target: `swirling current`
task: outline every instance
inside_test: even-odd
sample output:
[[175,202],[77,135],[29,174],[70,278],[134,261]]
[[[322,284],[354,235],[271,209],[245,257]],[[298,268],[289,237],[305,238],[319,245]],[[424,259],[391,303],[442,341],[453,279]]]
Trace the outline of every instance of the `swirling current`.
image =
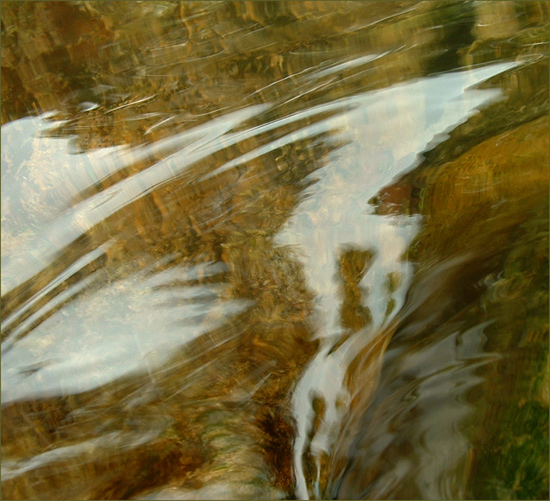
[[2,498],[6,499],[548,499],[548,347],[549,7],[545,1],[286,1],[2,2],[1,221],[2,366],[1,375]]

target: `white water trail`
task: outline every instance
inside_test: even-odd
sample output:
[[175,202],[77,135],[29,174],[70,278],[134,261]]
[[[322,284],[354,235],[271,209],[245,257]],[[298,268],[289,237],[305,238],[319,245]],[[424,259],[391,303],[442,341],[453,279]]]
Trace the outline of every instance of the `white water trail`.
[[[412,265],[401,258],[417,233],[421,221],[419,216],[378,216],[368,210],[367,201],[400,175],[418,165],[422,152],[445,140],[450,131],[476,113],[476,109],[503,97],[498,89],[479,90],[471,87],[520,64],[514,61],[465,71],[444,74],[396,85],[389,88],[368,92],[352,98],[355,109],[345,115],[330,118],[331,128],[343,130],[347,145],[331,155],[329,165],[314,174],[318,179],[278,239],[279,243],[294,245],[300,249],[309,286],[317,296],[320,348],[296,386],[292,399],[293,415],[297,426],[294,450],[295,496],[300,499],[323,496],[322,492],[305,476],[304,455],[310,454],[320,472],[321,456],[330,457],[348,415],[348,403],[351,397],[345,381],[350,362],[392,320],[403,305],[413,274]],[[360,284],[369,294],[363,299],[372,316],[372,323],[349,338],[336,349],[330,349],[344,332],[339,322],[340,299],[334,278],[338,275],[338,251],[347,246],[375,252],[374,262]],[[395,304],[390,316],[385,314],[389,298],[387,285],[390,274],[398,275],[400,284],[391,296]],[[316,396],[324,400],[324,419],[317,429],[313,430],[316,415],[311,403]],[[307,222],[310,213],[317,214],[313,228]]]

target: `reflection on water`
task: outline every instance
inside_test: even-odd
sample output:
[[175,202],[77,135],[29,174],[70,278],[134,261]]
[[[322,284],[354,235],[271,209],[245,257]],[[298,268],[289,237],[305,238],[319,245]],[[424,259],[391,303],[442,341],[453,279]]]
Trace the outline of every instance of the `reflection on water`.
[[544,2],[282,2],[32,2],[2,2],[2,477],[3,497],[14,499],[247,499],[251,498],[532,499],[548,497],[548,4]]

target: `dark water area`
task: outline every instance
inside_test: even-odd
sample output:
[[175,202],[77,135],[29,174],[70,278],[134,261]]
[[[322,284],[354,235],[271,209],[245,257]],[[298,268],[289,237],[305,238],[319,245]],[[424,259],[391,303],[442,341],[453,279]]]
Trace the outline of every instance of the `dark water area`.
[[536,1],[322,2],[15,2],[1,4],[1,266],[2,321],[1,410],[1,474],[3,499],[548,499],[549,358],[548,353],[549,3]]

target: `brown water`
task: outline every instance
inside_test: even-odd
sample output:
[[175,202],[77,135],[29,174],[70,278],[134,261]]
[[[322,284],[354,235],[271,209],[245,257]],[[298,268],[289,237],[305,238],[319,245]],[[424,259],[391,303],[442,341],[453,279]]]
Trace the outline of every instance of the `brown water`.
[[548,91],[548,2],[10,2],[2,1],[2,495],[4,499],[548,499]]

